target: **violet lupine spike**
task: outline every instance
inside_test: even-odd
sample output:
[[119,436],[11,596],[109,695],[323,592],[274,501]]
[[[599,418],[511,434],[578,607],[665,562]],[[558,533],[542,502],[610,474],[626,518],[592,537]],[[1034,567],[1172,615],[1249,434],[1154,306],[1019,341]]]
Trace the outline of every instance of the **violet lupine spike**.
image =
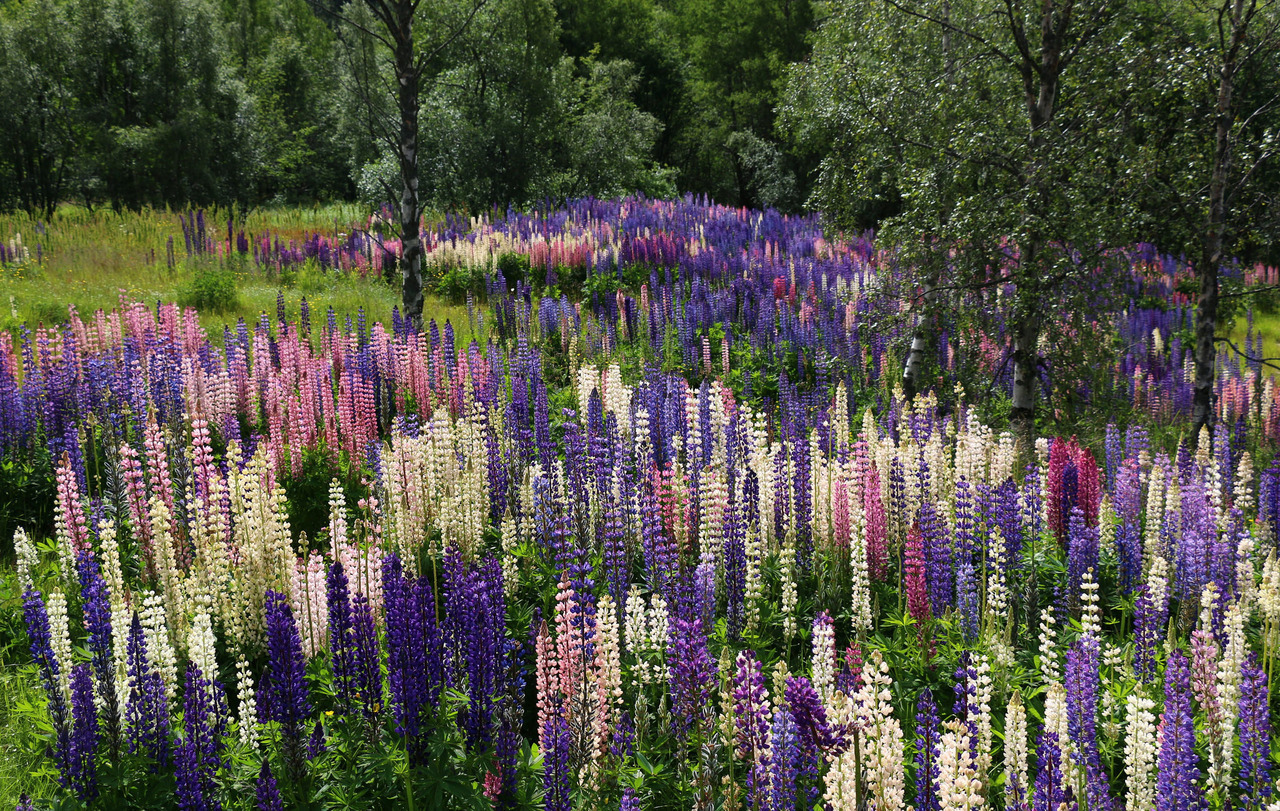
[[377,715],[382,702],[381,654],[374,622],[373,611],[366,596],[357,593],[353,608],[352,647],[353,680],[353,698],[361,709],[366,719],[372,721]]
[[89,803],[98,796],[96,761],[99,727],[98,717],[94,697],[90,665],[86,662],[73,666],[71,674],[71,691],[73,726],[71,740],[68,783],[83,802]]
[[271,770],[268,758],[264,757],[255,786],[255,798],[257,811],[284,811],[283,805],[276,780]]
[[750,764],[747,783],[747,803],[750,807],[758,792],[762,791],[767,782],[767,774],[763,771],[767,758],[769,739],[769,722],[768,699],[761,665],[752,651],[742,651],[737,656],[733,687],[735,726],[735,753],[737,757],[748,760]]
[[115,667],[111,618],[111,609],[107,584],[101,574],[97,560],[90,549],[80,552],[77,563],[80,582],[84,623],[96,678],[98,694],[103,706],[103,714],[108,742],[113,758],[118,756],[121,734],[121,715],[115,683]]
[[915,789],[916,793],[915,806],[918,811],[940,811],[940,804],[937,791],[937,782],[940,772],[938,760],[941,746],[941,731],[937,708],[930,691],[927,687],[921,694],[917,706],[916,718],[915,765]]
[[134,612],[127,647],[127,668],[129,688],[126,710],[129,750],[133,754],[142,754],[152,760],[151,769],[153,773],[167,767],[169,762],[169,702],[166,687],[162,677],[150,664],[147,655],[146,640],[138,614]]
[[926,574],[929,591],[932,615],[939,618],[952,607],[955,589],[951,547],[947,532],[938,515],[932,501],[926,501],[921,505],[917,522],[924,545],[924,550],[927,563]]
[[1042,731],[1038,743],[1038,770],[1034,781],[1035,785],[1031,806],[1034,811],[1059,811],[1059,809],[1071,807],[1072,792],[1064,787],[1062,753],[1059,743],[1057,733]]
[[328,568],[326,583],[326,593],[328,610],[329,640],[332,676],[337,689],[338,701],[344,712],[352,713],[356,706],[354,698],[355,660],[354,641],[352,637],[352,614],[347,579],[341,561],[335,560]]
[[175,770],[177,807],[182,811],[221,811],[222,807],[218,792],[217,773],[222,767],[222,737],[225,732],[225,699],[217,682],[204,678],[197,666],[188,665],[183,717],[184,734],[175,754]]
[[1069,512],[1067,535],[1068,557],[1067,565],[1068,573],[1068,587],[1069,606],[1074,610],[1079,610],[1083,583],[1086,573],[1092,572],[1095,581],[1099,574],[1099,540],[1097,526],[1091,527],[1087,525],[1083,511],[1080,507],[1073,507]]
[[1196,784],[1199,778],[1198,757],[1195,751],[1196,736],[1191,702],[1190,667],[1187,657],[1180,648],[1174,648],[1169,657],[1166,673],[1164,710],[1160,722],[1161,734],[1156,791],[1159,802],[1159,811],[1198,811],[1204,807],[1204,790]]
[[544,775],[545,811],[570,811],[572,804],[570,788],[571,766],[570,757],[572,740],[571,731],[562,708],[548,717],[542,738],[551,744],[543,751]]
[[1241,806],[1248,811],[1257,811],[1265,807],[1271,798],[1273,787],[1271,776],[1272,761],[1271,752],[1271,727],[1269,715],[1267,674],[1260,665],[1256,653],[1251,653],[1242,668],[1241,693],[1239,701],[1240,765],[1239,789]]
[[677,738],[684,740],[692,730],[701,728],[710,721],[712,689],[716,676],[716,667],[708,652],[706,636],[699,620],[672,619],[671,639],[668,660],[670,664],[670,685],[672,700],[672,727]]
[[799,734],[795,720],[786,706],[780,706],[775,711],[770,731],[769,794],[767,807],[772,811],[791,811],[796,808],[801,755]]
[[259,706],[264,720],[277,722],[280,726],[282,751],[292,780],[299,780],[302,774],[304,756],[303,727],[311,712],[310,694],[305,673],[305,663],[298,631],[288,599],[281,593],[269,590],[266,595],[266,612],[268,664],[259,687]]
[[1096,720],[1098,707],[1101,658],[1098,640],[1089,633],[1072,644],[1067,653],[1066,679],[1068,722],[1070,738],[1085,768],[1085,788],[1089,808],[1106,811],[1112,808],[1107,776],[1102,764]]

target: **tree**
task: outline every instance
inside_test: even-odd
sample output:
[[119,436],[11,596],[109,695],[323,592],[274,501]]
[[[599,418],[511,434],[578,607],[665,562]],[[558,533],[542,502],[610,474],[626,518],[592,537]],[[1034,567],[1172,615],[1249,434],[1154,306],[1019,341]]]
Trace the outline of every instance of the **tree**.
[[[394,81],[393,94],[399,126],[387,127],[371,116],[370,127],[396,154],[402,188],[398,215],[401,243],[402,295],[404,314],[413,324],[420,325],[423,311],[422,250],[420,223],[423,210],[419,189],[419,156],[418,143],[423,86],[434,78],[442,68],[440,58],[449,46],[464,33],[489,0],[465,0],[422,4],[422,0],[353,0],[353,4],[361,2],[368,16],[352,13],[351,4],[343,12],[333,13],[325,4],[316,4],[317,13],[329,13],[362,36],[386,49],[390,55]],[[361,89],[367,94],[362,102],[371,109],[377,109],[375,78],[369,77]]]
[[[921,309],[928,293],[942,308],[956,289],[980,296],[1003,287],[1012,376],[1010,417],[1024,437],[1032,434],[1037,403],[1041,339],[1054,309],[1068,309],[1091,289],[1106,246],[1118,242],[1121,223],[1114,210],[1112,185],[1121,159],[1114,145],[1122,122],[1099,103],[1100,87],[1113,81],[1121,53],[1119,17],[1123,4],[1104,0],[923,0],[856,0],[829,6],[816,35],[812,58],[792,70],[782,121],[794,137],[823,153],[814,202],[838,229],[853,227],[871,209],[897,210],[880,224],[885,242],[900,247],[912,286],[905,294]],[[931,283],[946,266],[946,290]]]
[[[1280,19],[1276,3],[1265,0],[1222,0],[1214,5],[1196,9],[1214,19],[1216,34],[1209,49],[1209,90],[1216,90],[1211,122],[1211,146],[1205,199],[1206,214],[1198,260],[1193,267],[1199,284],[1196,324],[1195,375],[1193,407],[1193,422],[1197,431],[1212,420],[1219,302],[1219,270],[1225,258],[1224,247],[1230,243],[1229,231],[1243,232],[1250,226],[1249,187],[1263,165],[1274,158],[1277,148],[1274,132],[1259,127],[1269,116],[1271,124],[1277,120],[1276,107],[1280,100],[1280,83],[1271,84],[1274,92],[1257,107],[1237,95],[1237,85],[1243,74],[1266,71],[1261,63],[1280,49]],[[1240,154],[1246,159],[1241,166],[1235,158]],[[1271,65],[1271,79],[1275,79],[1275,65]],[[1216,73],[1216,89],[1211,80]]]
[[50,0],[37,0],[17,5],[12,16],[0,17],[0,96],[5,99],[0,112],[0,186],[0,207],[10,204],[51,217],[65,189],[79,139],[73,95],[70,90],[71,67],[69,58],[71,51],[63,10]]

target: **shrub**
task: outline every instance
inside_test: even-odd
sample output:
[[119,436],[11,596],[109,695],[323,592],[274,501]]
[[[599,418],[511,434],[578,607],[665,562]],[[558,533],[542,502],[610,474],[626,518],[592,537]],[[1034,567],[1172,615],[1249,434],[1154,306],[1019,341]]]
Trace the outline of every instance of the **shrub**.
[[226,268],[207,266],[196,268],[190,281],[179,290],[179,303],[185,306],[194,307],[202,311],[225,312],[234,310],[238,305],[238,294],[235,274]]

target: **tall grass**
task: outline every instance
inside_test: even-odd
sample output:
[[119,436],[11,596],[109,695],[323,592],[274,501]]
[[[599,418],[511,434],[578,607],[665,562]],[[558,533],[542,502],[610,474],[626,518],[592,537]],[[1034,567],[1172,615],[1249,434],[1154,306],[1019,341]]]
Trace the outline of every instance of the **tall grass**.
[[[200,307],[200,322],[218,342],[224,326],[234,326],[239,319],[255,320],[261,312],[276,313],[277,295],[283,295],[287,311],[296,316],[303,297],[309,302],[314,318],[322,319],[331,306],[340,322],[364,309],[368,321],[389,323],[391,311],[400,301],[399,287],[370,275],[365,278],[321,269],[312,262],[288,273],[267,275],[253,268],[254,264],[187,256],[178,212],[151,209],[119,213],[104,209],[89,210],[65,205],[47,222],[22,214],[0,215],[0,244],[25,247],[26,261],[0,262],[0,330],[14,331],[22,324],[47,326],[68,321],[70,306],[83,315],[117,306],[122,297],[138,301],[196,303],[192,292],[214,264],[234,277],[235,294],[225,307]],[[292,241],[317,232],[330,238],[367,224],[367,214],[354,205],[206,212],[207,230],[224,240],[228,218],[234,218],[236,229]],[[424,319],[451,320],[461,337],[470,338],[466,308],[428,297]],[[177,259],[170,268],[167,253],[172,239]]]

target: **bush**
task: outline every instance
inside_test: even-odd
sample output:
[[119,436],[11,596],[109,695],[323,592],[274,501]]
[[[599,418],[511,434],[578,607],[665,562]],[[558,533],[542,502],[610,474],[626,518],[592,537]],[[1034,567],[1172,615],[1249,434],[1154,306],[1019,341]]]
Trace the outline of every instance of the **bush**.
[[185,306],[194,307],[202,311],[220,312],[230,312],[238,307],[238,294],[235,274],[226,268],[206,266],[197,268],[191,280],[179,290],[179,303]]

